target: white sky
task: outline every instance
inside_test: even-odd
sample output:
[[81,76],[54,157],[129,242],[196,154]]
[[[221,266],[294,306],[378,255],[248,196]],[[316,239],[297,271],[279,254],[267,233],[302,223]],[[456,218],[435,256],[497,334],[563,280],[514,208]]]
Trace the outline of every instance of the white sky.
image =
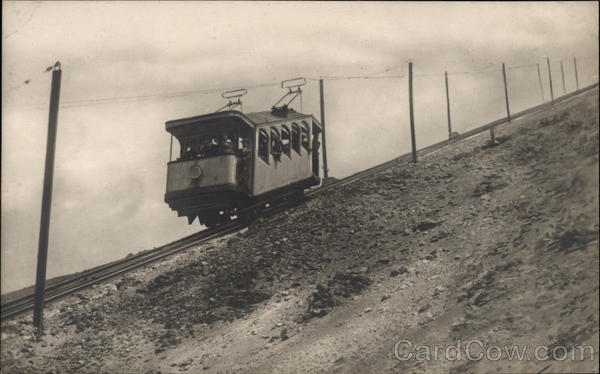
[[[169,210],[163,199],[169,138],[163,127],[166,120],[205,113],[224,104],[218,92],[166,98],[158,97],[115,103],[85,103],[74,107],[69,101],[184,92],[223,87],[242,87],[296,77],[344,76],[380,73],[389,68],[392,75],[406,74],[406,61],[413,60],[416,74],[468,71],[491,68],[491,74],[450,75],[454,125],[459,132],[505,114],[499,64],[504,61],[508,67],[541,62],[546,99],[548,90],[544,56],[551,57],[555,95],[562,94],[559,61],[564,61],[567,91],[574,89],[572,59],[578,56],[581,86],[597,81],[598,29],[598,6],[596,2],[540,3],[515,3],[235,2],[4,2],[3,7],[2,44],[2,293],[34,283],[46,133],[50,74],[42,71],[59,59],[63,67],[48,276],[77,271],[179,238],[198,229]],[[343,176],[408,151],[406,79],[326,81],[325,87],[331,175]],[[415,78],[417,140],[420,147],[446,137],[445,101],[441,76]],[[516,111],[540,102],[540,94],[535,66],[508,71],[511,100]],[[250,89],[244,101],[244,111],[267,110],[283,93],[276,87]],[[318,86],[312,80],[305,90],[303,110],[318,116]]]

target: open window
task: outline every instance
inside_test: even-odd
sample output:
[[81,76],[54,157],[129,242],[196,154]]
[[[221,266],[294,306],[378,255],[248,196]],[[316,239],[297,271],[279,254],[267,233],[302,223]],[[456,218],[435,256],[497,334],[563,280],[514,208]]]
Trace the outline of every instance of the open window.
[[301,130],[302,131],[301,138],[301,142],[302,146],[305,150],[310,152],[310,139],[309,134],[310,134],[309,130],[309,126],[306,121],[302,121],[302,125]]
[[300,154],[300,128],[298,124],[296,123],[292,123],[292,128],[291,141],[293,150]]
[[237,135],[233,132],[229,132],[227,133],[214,133],[188,138],[181,142],[180,160],[184,161],[231,154],[235,154],[238,141]]
[[189,140],[181,141],[180,144],[181,144],[180,149],[180,155],[178,159],[179,160],[185,160],[183,161],[191,160],[197,158],[197,153],[195,149],[195,142],[191,140],[187,139]]
[[271,153],[273,156],[275,160],[280,161],[282,150],[282,148],[280,136],[278,129],[274,127],[271,127],[271,138],[270,136],[271,144]]
[[291,158],[291,145],[290,132],[289,128],[285,125],[282,125],[281,132],[281,142],[282,152],[287,156]]
[[269,164],[269,136],[267,132],[265,130],[261,129],[260,131],[259,129],[258,150],[258,157],[266,163]]
[[237,135],[237,139],[236,143],[237,143],[236,151],[239,153],[243,153],[250,152],[249,148],[251,143],[250,140],[251,136],[251,132],[246,128],[242,128]]

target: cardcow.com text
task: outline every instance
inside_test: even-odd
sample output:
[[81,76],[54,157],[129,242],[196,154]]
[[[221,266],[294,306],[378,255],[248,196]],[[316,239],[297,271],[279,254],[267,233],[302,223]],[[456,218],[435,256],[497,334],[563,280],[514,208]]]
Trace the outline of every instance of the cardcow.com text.
[[575,344],[566,346],[562,345],[538,345],[534,346],[520,345],[502,345],[486,344],[479,340],[474,339],[463,342],[459,341],[453,345],[434,345],[416,344],[408,340],[398,340],[394,346],[394,357],[401,361],[415,360],[420,361],[434,361],[438,360],[457,361],[466,360],[470,361],[489,360],[493,361],[504,360],[535,360],[539,361],[552,360],[562,361],[567,359],[574,360],[593,360],[594,354],[594,348],[588,345],[584,346]]

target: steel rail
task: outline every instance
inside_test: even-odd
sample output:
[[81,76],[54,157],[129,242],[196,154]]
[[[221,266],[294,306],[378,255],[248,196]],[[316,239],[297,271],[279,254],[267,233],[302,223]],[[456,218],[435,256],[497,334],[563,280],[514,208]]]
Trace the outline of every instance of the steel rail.
[[[147,252],[132,259],[132,256],[108,265],[104,265],[92,271],[70,279],[47,289],[45,302],[48,303],[106,280],[113,278],[145,265],[152,263],[197,244],[235,232],[239,231],[241,227],[240,223],[234,221],[224,226],[212,229],[208,229]],[[0,319],[4,320],[29,311],[33,306],[33,295],[29,295],[12,301],[1,306],[2,312]]]
[[[240,221],[233,221],[225,225],[204,230],[160,247],[108,264],[99,267],[48,288],[46,292],[45,302],[49,303],[91,286],[113,278],[154,262],[158,261],[190,247],[196,245],[237,232],[246,226]],[[2,306],[1,321],[5,320],[27,312],[33,308],[33,295],[29,295],[11,301]],[[263,215],[263,217],[271,216],[294,206],[295,202],[289,202],[284,204],[268,208]]]
[[[151,250],[147,250],[120,260],[85,271],[74,277],[58,283],[46,288],[46,295],[45,302],[49,303],[99,283],[113,278],[162,259],[195,245],[236,232],[247,226],[237,220],[225,225],[204,230]],[[305,195],[309,198],[332,189],[341,187],[395,166],[404,161],[409,162],[413,153],[407,153],[393,159],[326,185],[307,191]],[[493,128],[508,122],[509,118],[505,117],[483,125],[459,135],[450,140],[444,140],[425,147],[418,151],[419,155],[423,156],[427,155]],[[0,307],[1,311],[0,320],[4,321],[29,311],[33,308],[33,294],[9,301]],[[599,86],[597,83],[567,94],[555,99],[553,103],[546,103],[518,112],[511,116],[512,120],[541,111]],[[290,208],[296,204],[288,203],[268,209],[262,216],[268,217]]]
[[[179,243],[183,244],[187,241],[198,239],[207,234],[205,230],[179,239],[164,246],[149,250],[145,250],[122,259],[121,259],[98,266],[88,270],[85,270],[78,274],[75,274],[71,277],[60,282],[51,285],[46,288],[46,292],[51,292],[67,285],[73,283],[74,279],[89,277],[92,277],[125,261],[134,261],[139,258],[152,255],[153,251],[161,249],[168,245],[175,245]],[[11,300],[2,305],[2,309],[6,306],[12,306],[27,301],[32,295],[26,295],[12,300]]]

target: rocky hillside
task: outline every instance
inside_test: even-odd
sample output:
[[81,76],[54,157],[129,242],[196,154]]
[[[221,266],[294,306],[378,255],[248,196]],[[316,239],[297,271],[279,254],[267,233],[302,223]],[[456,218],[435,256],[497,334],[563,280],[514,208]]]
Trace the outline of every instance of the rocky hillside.
[[[598,262],[598,156],[599,152],[598,89],[497,129],[494,144],[485,133],[424,158],[417,164],[404,164],[316,198],[275,217],[260,220],[241,233],[217,240],[49,306],[46,334],[39,342],[34,339],[28,317],[2,324],[2,373],[275,373],[337,372],[350,373],[445,372],[553,372],[598,371]],[[527,347],[524,359],[509,359],[510,352],[491,350],[489,346]],[[433,346],[458,346],[458,355],[445,356]],[[580,355],[580,346],[590,347]]]

